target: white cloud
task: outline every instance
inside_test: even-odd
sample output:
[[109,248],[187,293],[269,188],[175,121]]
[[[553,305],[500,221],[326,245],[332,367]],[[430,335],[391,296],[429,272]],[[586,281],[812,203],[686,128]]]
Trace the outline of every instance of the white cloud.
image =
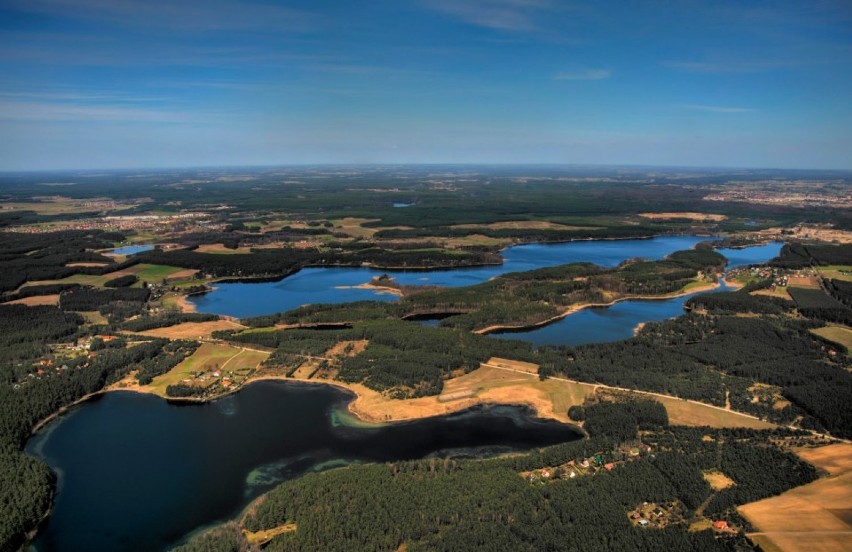
[[535,15],[538,10],[547,6],[548,2],[541,0],[422,0],[423,4],[428,8],[445,13],[471,24],[492,29],[507,31],[531,31],[536,30]]

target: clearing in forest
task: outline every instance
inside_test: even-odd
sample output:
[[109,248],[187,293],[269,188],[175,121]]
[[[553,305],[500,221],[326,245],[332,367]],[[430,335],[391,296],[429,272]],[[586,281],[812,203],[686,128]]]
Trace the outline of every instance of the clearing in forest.
[[829,325],[825,327],[809,330],[814,334],[827,340],[837,344],[846,349],[846,351],[852,351],[852,328],[841,325]]
[[52,294],[50,295],[44,295],[32,296],[10,301],[4,304],[20,304],[30,306],[42,306],[46,305],[51,306],[55,306],[59,304],[59,294]]
[[714,491],[719,491],[734,485],[735,482],[719,470],[707,470],[702,473],[704,479],[708,482]]
[[245,329],[246,327],[238,323],[228,320],[213,320],[215,321],[197,322],[186,322],[167,327],[151,329],[139,333],[146,336],[161,338],[176,339],[193,339],[208,338],[214,331],[229,330],[236,330]]
[[149,387],[156,394],[164,396],[167,386],[180,383],[191,385],[195,384],[199,373],[206,373],[205,380],[219,377],[213,374],[218,371],[222,377],[231,372],[240,372],[240,380],[244,381],[250,371],[258,367],[261,362],[268,358],[270,353],[257,350],[240,348],[220,343],[203,343],[192,355],[185,359],[165,374],[156,377]]

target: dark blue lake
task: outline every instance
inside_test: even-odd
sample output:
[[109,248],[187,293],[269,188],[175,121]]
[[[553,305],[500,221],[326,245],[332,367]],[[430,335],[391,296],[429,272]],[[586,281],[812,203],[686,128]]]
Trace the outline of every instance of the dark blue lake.
[[351,395],[328,385],[309,385],[281,382],[259,382],[223,399],[202,405],[178,406],[149,395],[120,392],[106,394],[79,407],[49,425],[29,442],[26,452],[44,458],[59,475],[59,487],[52,515],[33,546],[39,551],[157,551],[181,541],[189,532],[218,521],[233,518],[254,498],[280,481],[312,471],[357,462],[393,461],[431,456],[475,456],[548,445],[580,438],[580,432],[572,426],[532,417],[524,408],[506,406],[474,409],[453,415],[367,428],[346,425],[340,412]]

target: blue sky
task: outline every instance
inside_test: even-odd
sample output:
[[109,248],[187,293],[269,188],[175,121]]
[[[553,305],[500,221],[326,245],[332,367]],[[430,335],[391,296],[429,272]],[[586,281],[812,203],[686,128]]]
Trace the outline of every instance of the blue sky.
[[552,163],[815,168],[852,168],[852,1],[693,2],[688,0],[599,2],[560,0],[338,0],[287,1],[185,0],[0,0],[0,170],[346,163]]

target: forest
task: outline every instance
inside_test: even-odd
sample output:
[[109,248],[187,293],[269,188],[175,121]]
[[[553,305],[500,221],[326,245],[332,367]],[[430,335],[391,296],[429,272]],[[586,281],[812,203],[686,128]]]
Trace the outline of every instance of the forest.
[[[506,457],[477,460],[438,458],[386,464],[356,465],[308,475],[282,484],[267,494],[238,523],[252,532],[292,522],[296,530],[274,537],[267,550],[513,550],[670,550],[723,551],[746,545],[741,532],[717,539],[711,530],[692,532],[686,530],[697,506],[713,496],[711,519],[725,519],[747,529],[732,506],[772,495],[816,479],[814,468],[768,443],[769,437],[790,431],[721,430],[668,428],[665,410],[657,403],[627,401],[587,405],[584,413],[590,438]],[[665,529],[644,529],[632,523],[627,512],[644,502],[683,505],[683,521],[670,523]],[[533,481],[519,475],[523,472],[586,459],[597,465],[613,461],[616,468],[578,477]],[[244,545],[232,524],[199,535],[177,550],[238,550]],[[713,495],[701,472],[719,468],[735,480],[734,491]],[[654,453],[624,461],[623,449],[642,444]]]

